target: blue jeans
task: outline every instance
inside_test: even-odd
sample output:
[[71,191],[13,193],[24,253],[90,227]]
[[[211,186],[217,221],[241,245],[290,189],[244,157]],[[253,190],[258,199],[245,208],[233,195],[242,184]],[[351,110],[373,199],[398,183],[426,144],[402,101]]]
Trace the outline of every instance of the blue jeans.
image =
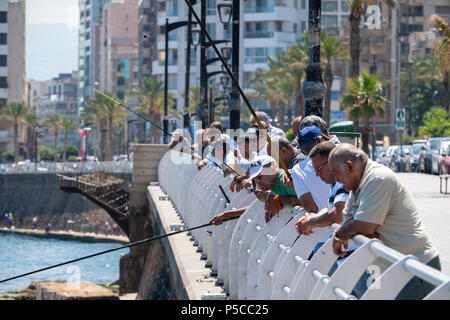
[[[397,294],[396,300],[421,300],[429,294],[435,287],[434,285],[427,282],[417,277],[414,277],[409,281],[398,295]],[[427,265],[440,271],[441,267],[439,256],[431,260]]]

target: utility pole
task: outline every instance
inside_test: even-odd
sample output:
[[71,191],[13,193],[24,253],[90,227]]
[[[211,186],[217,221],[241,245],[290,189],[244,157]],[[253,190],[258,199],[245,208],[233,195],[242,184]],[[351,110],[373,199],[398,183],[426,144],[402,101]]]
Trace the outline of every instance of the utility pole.
[[323,118],[323,100],[325,89],[326,89],[322,78],[322,74],[320,66],[320,57],[321,53],[320,44],[321,18],[321,0],[309,0],[309,10],[308,14],[309,26],[308,53],[308,66],[306,70],[306,79],[303,83],[302,87],[305,103],[305,117],[311,115],[316,115]]

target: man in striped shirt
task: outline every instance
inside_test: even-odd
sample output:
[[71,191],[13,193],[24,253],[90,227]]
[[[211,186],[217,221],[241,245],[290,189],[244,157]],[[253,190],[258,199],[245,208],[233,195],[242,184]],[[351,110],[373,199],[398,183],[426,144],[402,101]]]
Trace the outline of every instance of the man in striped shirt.
[[[341,183],[335,181],[328,165],[328,157],[332,149],[337,146],[332,142],[328,141],[316,145],[310,152],[309,156],[316,174],[324,182],[331,185],[331,190],[329,196],[328,207],[321,210],[316,214],[312,215],[306,213],[296,224],[296,228],[300,235],[310,235],[313,228],[329,226],[334,223],[340,224],[343,221],[342,212],[348,197],[348,192],[346,191]],[[328,234],[319,243],[324,243],[333,233]]]

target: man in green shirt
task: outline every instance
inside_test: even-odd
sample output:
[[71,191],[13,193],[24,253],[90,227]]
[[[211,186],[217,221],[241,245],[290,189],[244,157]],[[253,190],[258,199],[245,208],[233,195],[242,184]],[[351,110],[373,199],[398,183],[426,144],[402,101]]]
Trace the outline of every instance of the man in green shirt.
[[[286,205],[289,206],[295,206],[300,204],[295,192],[289,187],[285,185],[281,182],[281,179],[284,174],[283,170],[279,168],[274,158],[267,155],[256,156],[250,164],[250,171],[249,180],[253,179],[258,187],[254,192],[256,197],[263,202],[269,203],[272,205],[266,207],[265,221],[267,222],[279,211]],[[224,220],[242,215],[248,207],[245,207],[237,209],[223,212],[215,216],[210,222],[218,225],[222,224]],[[266,201],[270,199],[271,199],[276,201]]]

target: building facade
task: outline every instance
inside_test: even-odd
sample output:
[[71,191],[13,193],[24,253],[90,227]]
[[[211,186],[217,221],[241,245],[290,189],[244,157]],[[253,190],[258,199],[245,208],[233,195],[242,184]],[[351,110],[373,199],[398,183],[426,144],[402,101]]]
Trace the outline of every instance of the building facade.
[[100,41],[101,45],[100,54],[100,71],[99,86],[101,91],[113,93],[122,101],[125,97],[126,92],[139,85],[138,78],[139,67],[138,18],[138,10],[139,0],[125,0],[121,2],[111,2],[104,5],[102,14],[103,18],[100,30]]
[[[32,99],[36,116],[39,120],[44,121],[55,114],[59,114],[63,117],[69,119],[78,125],[77,91],[78,79],[78,72],[74,71],[70,73],[59,74],[59,76],[47,81],[35,82],[31,87],[31,92],[32,96],[37,95]],[[53,131],[51,128],[44,127],[42,138],[39,145],[54,148]],[[77,129],[69,130],[68,139],[68,144],[78,146],[80,139],[78,135]],[[62,148],[64,141],[64,130],[59,130],[58,146]],[[42,92],[45,87],[43,95],[37,96],[38,92]]]
[[[5,105],[11,103],[26,103],[27,99],[26,94],[25,55],[25,8],[26,4],[25,0],[0,0],[0,104]],[[12,121],[6,120],[0,120],[0,154],[6,151],[14,151],[14,131]],[[24,128],[20,126],[18,139],[19,145],[23,145],[24,141]]]
[[100,69],[100,44],[100,27],[102,23],[102,15],[103,5],[112,0],[79,0],[79,33],[78,48],[79,52],[78,59],[78,112],[81,117],[88,102],[94,95],[94,84],[99,81]]
[[[274,57],[278,53],[283,52],[296,43],[303,40],[303,34],[308,28],[308,0],[248,0],[241,3],[240,26],[241,39],[240,44],[240,59],[241,63],[239,81],[245,92],[252,91],[250,81],[258,69],[268,69],[268,56]],[[141,76],[150,74],[162,80],[164,79],[165,46],[164,35],[161,31],[167,17],[170,23],[187,20],[188,10],[184,0],[155,1],[147,0],[142,0],[140,14],[141,25],[140,30],[146,30],[155,38],[156,48],[151,47],[153,42],[147,42],[141,39],[140,52],[140,69],[144,70]],[[176,96],[176,109],[181,110],[184,105],[185,74],[186,56],[186,26],[169,32],[168,58],[168,87]],[[322,27],[324,31],[331,35],[341,34],[342,30],[341,26],[347,24],[349,11],[344,0],[337,1],[322,1]],[[230,40],[229,44],[221,44],[217,47],[231,46],[232,29],[231,25],[227,28],[220,22],[217,7],[218,0],[206,0],[206,26],[213,40]],[[191,53],[190,86],[198,86],[200,78],[200,48],[191,47]],[[265,101],[251,100],[252,105],[262,110],[269,111],[269,106]],[[208,64],[207,73],[221,70],[221,62]],[[209,81],[210,85],[214,83],[219,86],[221,73]],[[217,57],[210,46],[207,50],[207,58],[213,58]],[[333,109],[339,110],[335,105],[339,100],[333,91]],[[200,17],[200,1],[193,7]],[[340,88],[340,84],[333,84],[333,90]],[[339,77],[334,81],[340,81]]]

